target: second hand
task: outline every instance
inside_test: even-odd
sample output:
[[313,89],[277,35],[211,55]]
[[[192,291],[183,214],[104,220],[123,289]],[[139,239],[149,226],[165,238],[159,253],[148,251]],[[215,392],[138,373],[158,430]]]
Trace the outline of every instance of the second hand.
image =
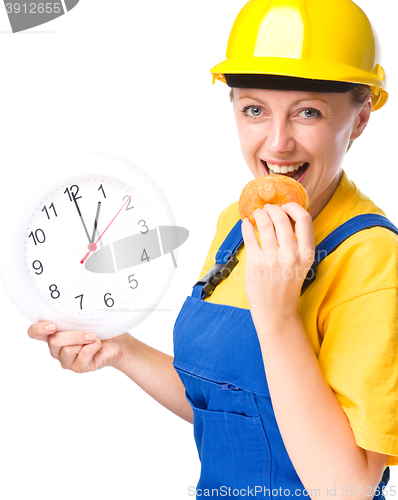
[[126,201],[105,229],[99,237],[96,242],[90,244],[89,247],[89,251],[83,258],[79,263],[84,264],[85,260],[87,259],[91,252],[97,250],[97,244],[112,223],[120,212],[121,212],[124,207],[131,198],[131,194],[127,199]]

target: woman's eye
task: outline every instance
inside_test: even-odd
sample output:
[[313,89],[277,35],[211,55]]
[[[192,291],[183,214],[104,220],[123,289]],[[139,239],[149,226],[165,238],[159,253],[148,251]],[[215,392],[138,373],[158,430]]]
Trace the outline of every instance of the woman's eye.
[[247,106],[242,110],[243,114],[244,114],[250,117],[255,118],[261,116],[262,112],[261,108],[257,106],[252,106]]
[[299,113],[307,119],[311,119],[316,118],[321,116],[321,113],[317,110],[313,108],[309,108],[305,109]]

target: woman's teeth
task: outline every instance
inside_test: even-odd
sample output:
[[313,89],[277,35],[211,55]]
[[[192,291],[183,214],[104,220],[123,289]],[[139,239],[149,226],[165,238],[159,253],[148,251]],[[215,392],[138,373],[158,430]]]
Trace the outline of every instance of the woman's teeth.
[[267,161],[267,165],[272,172],[273,170],[273,173],[286,173],[296,171],[302,166],[306,163],[305,162],[294,165],[284,166],[275,165],[268,162]]
[[269,174],[284,174],[293,179],[298,180],[303,174],[307,168],[309,164],[305,162],[298,163],[294,165],[277,165],[267,162],[265,162]]

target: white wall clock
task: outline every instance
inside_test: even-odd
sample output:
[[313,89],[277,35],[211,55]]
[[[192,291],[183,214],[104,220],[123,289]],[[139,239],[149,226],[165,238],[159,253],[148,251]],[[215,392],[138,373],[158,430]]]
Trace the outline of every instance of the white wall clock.
[[6,265],[2,264],[1,275],[4,286],[14,304],[32,322],[46,320],[56,322],[59,331],[82,329],[93,331],[101,340],[122,334],[142,321],[156,308],[169,286],[176,266],[175,250],[188,238],[188,230],[175,224],[171,208],[164,194],[152,178],[136,165],[115,156],[97,153],[71,154],[59,159],[54,166],[55,179],[39,190],[24,211],[16,230]]

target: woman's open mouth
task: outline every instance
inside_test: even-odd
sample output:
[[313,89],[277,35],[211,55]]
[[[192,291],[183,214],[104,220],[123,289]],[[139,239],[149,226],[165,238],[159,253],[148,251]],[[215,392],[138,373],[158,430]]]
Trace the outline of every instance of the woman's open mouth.
[[266,170],[267,174],[280,174],[292,178],[297,181],[301,180],[301,178],[307,170],[309,166],[309,163],[303,162],[295,164],[285,165],[279,165],[273,164],[264,160],[261,160]]

